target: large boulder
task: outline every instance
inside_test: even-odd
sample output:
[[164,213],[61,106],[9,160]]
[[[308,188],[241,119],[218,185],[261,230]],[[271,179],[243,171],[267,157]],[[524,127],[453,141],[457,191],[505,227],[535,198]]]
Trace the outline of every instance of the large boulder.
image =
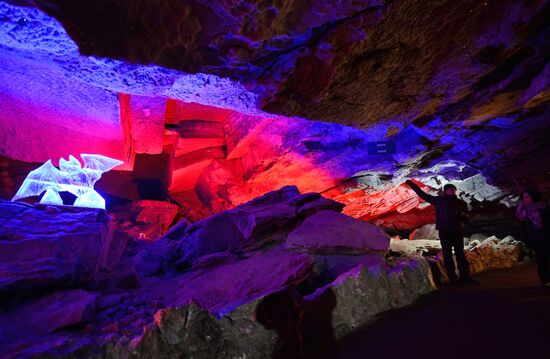
[[[289,262],[285,259],[281,265],[275,265],[284,255],[279,251],[258,256],[254,261],[260,271],[253,279],[246,274],[241,278],[225,270],[222,279],[211,276],[200,280],[200,285],[212,283],[209,289],[210,301],[185,299],[189,303],[177,308],[167,308],[156,313],[154,325],[146,329],[143,335],[135,340],[135,346],[120,351],[131,350],[135,358],[163,357],[176,354],[185,357],[208,358],[213,357],[282,358],[301,357],[312,358],[321,357],[334,341],[373,321],[379,313],[410,304],[420,296],[434,289],[427,261],[421,258],[413,260],[401,260],[388,265],[367,260],[343,272],[334,280],[310,294],[305,296],[291,286],[279,285],[293,277],[290,270],[284,276],[278,269],[286,267]],[[224,311],[215,310],[213,314],[203,308],[205,304],[215,308],[222,303],[219,297],[228,292],[231,285],[259,292],[240,300],[241,305],[234,309],[226,306]],[[190,281],[186,289],[192,291],[198,281]],[[264,279],[261,287],[257,287],[260,276]],[[275,269],[276,274],[271,274],[268,269]],[[197,294],[206,290],[194,290]],[[251,278],[256,284],[249,283]]]
[[[343,204],[323,197],[316,193],[308,193],[301,195],[296,186],[285,186],[278,190],[269,192],[262,196],[227,211],[214,215],[192,225],[184,226],[180,230],[168,232],[164,239],[180,241],[178,252],[180,256],[178,262],[192,264],[202,256],[225,251],[240,251],[249,252],[260,248],[271,241],[282,241],[290,230],[303,218],[322,210],[326,212],[338,211],[342,210]],[[281,235],[271,235],[277,233]],[[180,227],[179,223],[176,227]]]
[[285,243],[286,248],[294,250],[323,254],[356,254],[372,252],[385,252],[389,247],[390,237],[380,228],[368,222],[352,218],[340,213],[332,211],[321,211],[308,218],[299,226],[290,233]]
[[241,305],[261,297],[301,283],[314,274],[313,268],[314,260],[312,256],[305,254],[300,254],[286,251],[280,247],[257,254],[244,260],[219,266],[206,271],[198,271],[182,278],[179,290],[177,292],[178,304],[183,304],[193,301],[209,311],[218,317],[225,315]]
[[234,223],[226,211],[222,213],[212,216],[203,221],[194,224],[189,227],[180,243],[179,251],[181,254],[180,262],[186,262],[191,263],[203,255],[230,250],[235,250],[244,244],[244,238],[238,227]]
[[435,224],[427,224],[417,229],[416,229],[410,234],[409,239],[412,240],[422,239],[433,240],[438,240],[439,238],[439,233],[437,229],[435,228]]
[[75,285],[92,281],[96,273],[105,266],[113,269],[122,252],[119,247],[120,236],[109,234],[110,219],[103,210],[31,206],[26,204],[6,201],[0,201],[0,292],[33,288]]
[[98,294],[85,291],[81,289],[75,290],[65,290],[52,293],[29,301],[17,307],[12,311],[2,314],[0,318],[2,323],[0,327],[0,332],[9,333],[26,333],[45,334],[50,333],[58,329],[85,322],[91,320],[95,311]]
[[422,258],[416,258],[395,261],[388,266],[358,266],[342,274],[331,283],[304,297],[305,301],[303,305],[306,309],[318,307],[318,302],[326,299],[328,293],[332,299],[333,306],[331,309],[329,325],[331,325],[334,338],[338,340],[352,332],[356,329],[372,322],[378,314],[394,308],[399,308],[409,305],[423,294],[428,293],[435,289],[428,262]]

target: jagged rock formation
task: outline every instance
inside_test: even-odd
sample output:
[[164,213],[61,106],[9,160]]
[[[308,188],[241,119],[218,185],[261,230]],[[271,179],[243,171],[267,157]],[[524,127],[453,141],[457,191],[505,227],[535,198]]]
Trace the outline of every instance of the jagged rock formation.
[[[518,2],[510,0],[417,2],[408,0],[314,1],[125,1],[8,0],[0,3],[0,197],[9,199],[32,164],[77,153],[98,153],[125,161],[118,171],[106,174],[97,187],[112,200],[112,223],[103,212],[36,207],[0,201],[0,291],[3,296],[0,329],[2,352],[12,356],[41,354],[50,355],[122,357],[192,356],[197,357],[288,357],[295,354],[314,358],[328,344],[373,319],[376,313],[408,304],[433,288],[430,269],[442,268],[436,241],[391,241],[391,250],[406,257],[384,258],[390,238],[377,225],[403,234],[433,221],[433,210],[401,184],[409,177],[422,181],[431,194],[451,180],[474,211],[468,228],[468,254],[473,272],[513,265],[521,255],[518,243],[472,233],[517,234],[513,220],[514,192],[533,184],[550,195],[549,98],[550,1],[544,0]],[[176,216],[185,218],[163,235]],[[309,337],[322,338],[320,346]]]
[[0,291],[5,297],[9,294],[30,292],[53,288],[68,287],[78,285],[90,285],[99,278],[100,271],[107,271],[115,267],[123,253],[126,238],[115,235],[111,230],[108,216],[102,210],[82,210],[60,209],[56,207],[37,207],[0,200],[0,274]]
[[[495,236],[488,237],[478,233],[466,238],[465,254],[470,266],[470,270],[472,274],[480,273],[488,270],[497,269],[511,268],[519,263],[523,259],[524,249],[524,245],[520,242],[510,236],[500,239]],[[434,275],[438,281],[447,281],[448,278],[444,268],[440,242],[436,239],[421,239],[419,237],[412,240],[392,240],[390,243],[390,249],[395,252],[400,253],[406,256],[428,256],[435,270]]]
[[[437,249],[433,245],[427,258],[417,256],[417,251],[394,257],[384,255],[390,244],[388,235],[372,224],[340,214],[342,205],[313,193],[300,194],[296,187],[285,187],[194,224],[184,220],[171,228],[162,238],[155,241],[129,241],[123,258],[117,265],[97,275],[95,283],[71,281],[71,289],[44,288],[40,293],[27,292],[24,304],[14,300],[4,303],[0,323],[0,348],[8,357],[44,353],[55,356],[92,356],[114,358],[192,355],[196,357],[243,356],[254,358],[294,356],[301,353],[307,357],[318,356],[336,340],[373,321],[378,313],[406,305],[435,288],[430,267],[437,268]],[[470,240],[469,258],[474,272],[511,265],[517,262],[519,250],[514,240],[499,241],[477,235]],[[74,209],[66,213],[50,206],[43,210],[28,205],[1,202],[5,212],[15,208],[35,213],[34,221],[27,222],[30,232],[44,228],[33,226],[57,219],[57,225],[78,217],[82,223],[72,227],[82,230],[89,219],[93,223],[100,212]],[[17,211],[11,210],[8,224],[23,220]],[[426,241],[420,239],[412,241],[390,241],[395,256],[395,242],[421,244]],[[42,253],[28,248],[27,256],[31,258]],[[120,253],[112,247],[108,255]],[[114,232],[122,231],[123,227],[114,227]],[[61,305],[63,315],[56,315]],[[34,312],[31,318],[22,313]]]
[[[136,154],[163,154],[178,157],[171,167],[171,193],[182,202],[197,204],[198,220],[287,184],[300,184],[295,172],[310,172],[318,166],[318,158],[296,167],[288,165],[305,153],[324,153],[333,157],[340,147],[329,146],[321,139],[338,135],[342,127],[334,126],[303,133],[305,150],[288,153],[287,138],[255,126],[269,115],[260,110],[336,122],[372,130],[366,138],[341,144],[355,150],[353,165],[333,163],[335,172],[320,177],[320,186],[303,191],[325,191],[377,166],[365,162],[376,162],[384,174],[410,176],[447,160],[463,165],[469,176],[481,172],[491,183],[511,192],[533,184],[547,192],[548,134],[548,2],[542,0],[519,4],[511,1],[416,3],[408,1],[363,1],[345,5],[326,2],[305,5],[298,1],[282,4],[267,2],[257,5],[247,2],[204,3],[190,0],[174,5],[157,4],[154,0],[145,0],[117,5],[108,1],[80,4],[49,1],[7,2],[0,9],[5,19],[2,29],[3,84],[2,133],[6,134],[1,153],[25,161],[41,161],[83,151],[83,146],[126,161],[125,168],[132,168]],[[367,158],[364,141],[393,140],[397,145],[397,155]],[[235,153],[232,132],[255,128],[254,137],[273,143],[265,148],[244,141]],[[287,183],[270,184],[272,177],[249,178],[276,163]],[[267,127],[304,126],[286,117],[279,117]],[[241,127],[226,126],[236,122],[227,117],[241,116]],[[102,26],[88,20],[88,14],[97,14]],[[209,182],[223,181],[221,188],[211,188]],[[18,118],[33,118],[22,125]],[[171,126],[169,132],[162,132],[163,125]],[[224,190],[237,186],[239,191]],[[220,138],[222,126],[226,135]]]

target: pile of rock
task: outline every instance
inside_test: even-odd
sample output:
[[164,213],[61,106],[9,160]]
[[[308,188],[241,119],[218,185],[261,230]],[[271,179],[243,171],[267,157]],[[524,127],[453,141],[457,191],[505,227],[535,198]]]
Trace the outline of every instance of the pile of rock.
[[78,285],[89,285],[98,278],[98,273],[106,269],[115,267],[124,251],[125,243],[118,243],[122,239],[112,233],[109,218],[103,210],[83,209],[68,207],[31,206],[26,204],[0,200],[0,293],[5,295],[10,293],[66,287]]
[[[519,263],[523,257],[524,247],[522,243],[516,240],[511,236],[500,239],[495,236],[489,236],[478,233],[464,238],[465,246],[465,253],[469,263],[471,273],[475,274],[494,269],[501,269],[510,268]],[[408,257],[422,256],[425,257],[436,266],[438,272],[441,276],[443,281],[447,281],[447,277],[444,269],[442,253],[437,231],[434,224],[428,224],[412,232],[408,240],[396,239],[392,239],[390,245],[390,250],[395,253]]]
[[[92,282],[71,280],[64,284],[85,288],[58,291],[41,295],[6,311],[6,322],[22,322],[18,329],[5,325],[2,330],[9,342],[2,343],[10,355],[23,355],[29,351],[79,355],[127,356],[148,357],[163,355],[267,357],[301,352],[311,356],[323,348],[307,338],[324,337],[327,344],[373,319],[376,313],[410,303],[421,294],[433,289],[427,263],[421,259],[386,262],[383,257],[389,246],[389,236],[376,226],[341,214],[342,205],[314,193],[300,194],[296,187],[289,186],[267,194],[235,208],[193,224],[182,220],[157,241],[133,243],[114,273],[116,279],[132,273],[138,285],[125,289],[120,286],[93,286]],[[59,227],[47,233],[67,234],[72,229],[81,233],[84,225],[98,218],[104,218],[97,244],[110,237],[107,218],[101,211],[46,209],[6,202],[3,206],[10,214],[10,221],[21,221],[21,211],[31,211],[41,218],[28,223],[29,231],[37,231],[31,223],[41,223],[47,215],[56,218]],[[67,308],[67,314],[58,316],[61,322],[30,329],[37,321],[25,319],[22,313],[41,312],[40,307],[54,314],[60,307]],[[6,227],[6,235],[20,237],[24,231],[16,224]],[[103,261],[97,260],[89,277],[99,276]],[[105,258],[104,249],[84,253],[99,258]],[[94,235],[89,231],[78,242],[86,245]],[[35,251],[28,255],[36,260],[45,255]],[[21,333],[36,333],[30,337]],[[79,216],[77,224],[72,216]],[[86,324],[84,329],[74,326]]]
[[367,222],[354,219],[339,213],[344,206],[338,202],[327,199],[315,193],[301,194],[295,186],[288,186],[272,192],[232,209],[212,216],[191,225],[186,222],[181,222],[174,227],[162,238],[135,257],[136,268],[144,276],[190,268],[215,260],[222,253],[231,253],[242,257],[268,246],[285,243],[286,249],[300,252],[353,254],[386,251],[389,244],[389,236],[379,228]]
[[96,308],[96,300],[99,296],[98,289],[118,264],[126,245],[125,236],[119,236],[112,231],[110,219],[103,210],[69,207],[37,206],[0,200],[0,293],[2,310],[0,314],[0,336],[8,343],[30,336],[45,335],[62,328],[88,322],[93,319]]

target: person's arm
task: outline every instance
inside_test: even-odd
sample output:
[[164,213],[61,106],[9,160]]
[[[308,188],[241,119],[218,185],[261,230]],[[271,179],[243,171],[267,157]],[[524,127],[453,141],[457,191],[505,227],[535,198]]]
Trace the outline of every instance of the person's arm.
[[516,210],[516,217],[520,220],[524,220],[526,216],[526,210],[522,201],[520,199],[520,201]]
[[408,179],[405,183],[422,199],[427,202],[432,204],[436,204],[437,200],[437,196],[433,196],[426,193],[417,185],[413,181],[409,180]]

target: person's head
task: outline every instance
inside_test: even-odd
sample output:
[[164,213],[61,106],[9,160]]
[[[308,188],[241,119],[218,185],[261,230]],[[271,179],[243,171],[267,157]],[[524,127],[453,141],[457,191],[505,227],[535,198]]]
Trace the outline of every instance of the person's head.
[[536,189],[528,189],[530,190],[523,191],[521,196],[521,200],[526,204],[531,204],[539,202],[542,200],[542,193]]
[[450,184],[446,184],[443,188],[443,191],[444,195],[450,196],[454,196],[456,195],[456,191],[457,189],[454,185]]

